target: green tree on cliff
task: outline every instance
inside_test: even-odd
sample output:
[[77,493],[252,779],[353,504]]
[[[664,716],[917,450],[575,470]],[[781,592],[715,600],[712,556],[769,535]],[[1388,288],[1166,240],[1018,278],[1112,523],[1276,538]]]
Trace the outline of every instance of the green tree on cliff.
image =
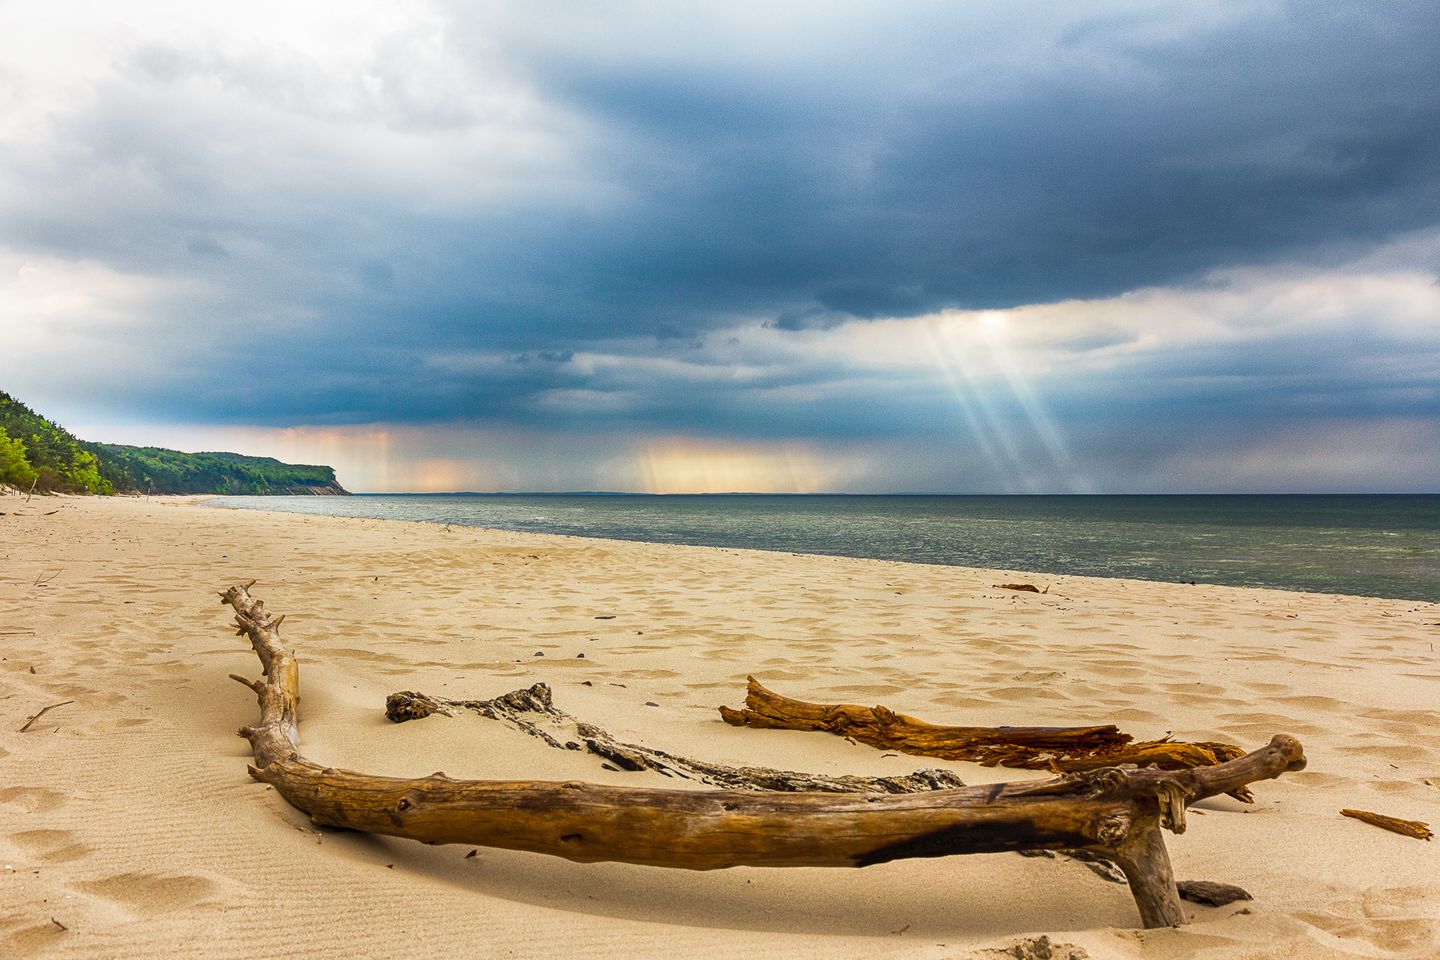
[[0,484],[7,485],[28,490],[38,479],[36,472],[25,456],[25,445],[19,438],[10,438],[4,428],[0,426]]

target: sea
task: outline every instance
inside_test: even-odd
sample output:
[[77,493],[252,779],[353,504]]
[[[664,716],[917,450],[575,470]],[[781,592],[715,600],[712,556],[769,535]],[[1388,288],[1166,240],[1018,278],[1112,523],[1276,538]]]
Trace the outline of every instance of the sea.
[[623,540],[753,549],[1077,575],[1259,587],[1440,602],[1440,495],[1271,495],[997,496],[855,495],[390,494],[341,497],[222,497],[210,502],[228,507],[412,521]]

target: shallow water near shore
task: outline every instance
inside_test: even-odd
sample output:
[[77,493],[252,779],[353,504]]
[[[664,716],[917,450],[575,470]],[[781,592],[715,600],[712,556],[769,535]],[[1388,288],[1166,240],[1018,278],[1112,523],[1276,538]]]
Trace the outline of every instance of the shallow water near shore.
[[1440,602],[1440,495],[1061,496],[617,495],[359,495],[351,497],[226,497],[213,502],[220,505],[321,515],[407,520],[601,538],[767,550],[1079,575],[1260,587]]

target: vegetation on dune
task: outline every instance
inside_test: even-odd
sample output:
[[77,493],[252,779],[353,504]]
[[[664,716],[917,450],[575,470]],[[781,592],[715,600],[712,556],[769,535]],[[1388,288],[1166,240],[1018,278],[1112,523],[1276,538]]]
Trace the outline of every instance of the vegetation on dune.
[[43,492],[102,494],[129,492],[173,494],[345,494],[330,467],[318,465],[292,465],[270,458],[213,452],[193,454],[159,448],[85,442],[0,390],[0,485]]

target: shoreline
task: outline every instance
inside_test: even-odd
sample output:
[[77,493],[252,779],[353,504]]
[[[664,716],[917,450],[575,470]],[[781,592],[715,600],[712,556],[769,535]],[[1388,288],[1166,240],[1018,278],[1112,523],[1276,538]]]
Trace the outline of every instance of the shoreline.
[[[55,515],[0,497],[0,632],[0,670],[0,866],[0,944],[17,956],[204,956],[357,955],[356,943],[378,943],[374,956],[469,944],[516,955],[980,957],[1041,933],[1100,957],[1430,957],[1440,945],[1440,868],[1430,846],[1339,817],[1341,806],[1433,821],[1440,768],[1440,674],[1432,648],[1440,606],[1423,601],[1048,574],[722,547],[703,547],[206,506],[199,498],[67,500]],[[678,786],[657,775],[603,770],[597,758],[556,750],[475,716],[392,725],[382,718],[385,695],[404,688],[457,697],[489,697],[544,679],[562,708],[637,743],[708,759],[828,773],[894,774],[941,766],[976,784],[1042,775],[882,753],[829,736],[725,727],[714,708],[743,700],[746,673],[793,697],[885,705],[936,723],[1115,723],[1139,737],[1231,740],[1251,748],[1282,732],[1304,741],[1311,768],[1258,787],[1253,808],[1222,798],[1199,805],[1185,836],[1167,838],[1178,876],[1242,884],[1256,896],[1248,911],[1187,905],[1189,927],[1136,934],[1130,895],[1071,862],[997,855],[900,862],[861,870],[731,870],[700,874],[482,850],[322,832],[245,775],[245,746],[233,730],[254,718],[254,699],[225,676],[255,668],[214,592],[252,577],[302,660],[304,753],[332,765],[396,775],[549,779]],[[991,586],[1013,576],[1056,580],[1050,595],[1004,593]],[[300,941],[261,939],[257,908]],[[71,699],[21,735],[15,729],[41,705]]]
[[[1087,579],[1164,584],[1175,586],[1262,590],[1311,595],[1398,601],[1440,607],[1440,598],[1351,593],[1259,584],[1225,583],[1208,580],[1183,580],[1044,570],[1018,567],[992,566],[912,560],[834,552],[798,551],[790,549],[646,539],[633,537],[562,533],[465,523],[452,520],[379,517],[355,514],[314,514],[244,505],[222,504],[214,501],[227,499],[226,495],[204,495],[189,499],[197,505],[214,509],[239,510],[284,515],[440,525],[493,532],[621,543],[648,544],[796,556],[825,557],[977,572],[988,571],[997,575],[1059,579]],[[442,497],[450,494],[358,494],[357,497]],[[585,494],[582,496],[710,496],[695,495]],[[572,496],[568,494],[505,494],[500,496]],[[455,496],[495,497],[491,494],[460,494]],[[716,495],[717,496],[773,496],[768,494]],[[1428,493],[1399,496],[1435,496]],[[1152,495],[1158,497],[1183,495]]]

